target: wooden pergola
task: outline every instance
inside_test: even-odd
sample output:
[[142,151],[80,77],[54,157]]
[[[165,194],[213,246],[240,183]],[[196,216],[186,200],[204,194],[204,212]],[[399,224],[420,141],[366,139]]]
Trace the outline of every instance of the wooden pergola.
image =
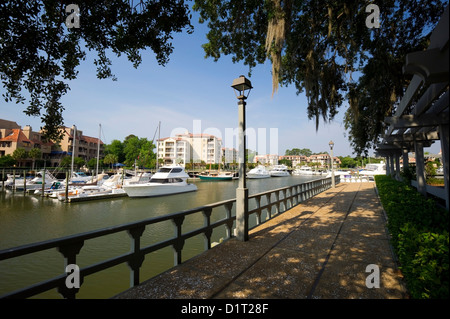
[[[386,129],[381,143],[377,144],[376,153],[386,158],[386,166],[387,174],[399,179],[400,165],[400,157],[403,156],[403,166],[408,168],[408,152],[415,152],[416,160],[416,170],[417,180],[411,184],[417,187],[418,191],[426,196],[429,193],[444,199],[449,210],[449,9],[448,5],[439,22],[431,34],[430,44],[427,50],[409,53],[406,57],[406,62],[403,68],[404,73],[413,74],[413,77],[393,116],[385,118]],[[424,148],[432,145],[436,140],[440,140],[441,146],[444,175],[444,189],[427,185],[425,179]]]

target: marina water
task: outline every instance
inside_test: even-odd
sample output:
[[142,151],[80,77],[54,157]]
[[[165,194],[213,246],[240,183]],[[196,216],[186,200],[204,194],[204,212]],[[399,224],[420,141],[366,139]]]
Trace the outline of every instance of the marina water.
[[[229,199],[235,198],[238,180],[231,181],[194,181],[198,187],[197,192],[150,198],[133,198],[123,197],[114,199],[75,203],[66,203],[33,195],[25,195],[21,192],[0,191],[0,250],[51,239],[77,234],[151,218]],[[0,295],[50,278],[61,274],[64,268],[64,260],[61,254],[54,249],[49,250],[0,262]],[[85,278],[76,298],[108,298],[129,288],[129,268],[125,263]],[[77,259],[77,264],[80,268],[129,252],[130,248],[130,239],[125,231],[117,234],[105,236],[97,239],[86,241]],[[173,249],[168,247],[147,255],[141,268],[141,282],[173,267]],[[249,195],[297,184],[320,178],[320,176],[290,176],[286,177],[247,180]],[[173,224],[169,221],[148,226],[142,238],[141,246],[158,242],[173,236],[174,229]],[[183,251],[183,262],[204,251],[204,243],[201,235],[186,241]],[[201,213],[186,217],[183,227],[192,228],[202,226],[204,221]],[[54,290],[36,296],[36,298],[60,298],[59,294]],[[212,241],[218,241],[226,235],[224,229],[222,233],[214,231]]]

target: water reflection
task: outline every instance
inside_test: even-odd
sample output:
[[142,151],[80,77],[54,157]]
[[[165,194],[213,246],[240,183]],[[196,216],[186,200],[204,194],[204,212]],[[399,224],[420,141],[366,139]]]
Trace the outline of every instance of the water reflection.
[[[0,192],[0,249],[3,249],[108,227],[132,222],[201,206],[207,204],[234,198],[238,181],[196,181],[198,188],[197,192],[153,198],[132,198],[124,197],[115,199],[66,204],[55,200],[28,195],[22,193]],[[63,258],[55,249],[35,254],[0,262],[0,295],[59,274],[63,271]],[[129,271],[127,265],[119,265],[105,272],[87,278],[77,298],[106,298],[127,288],[129,284]],[[87,241],[77,258],[77,262],[81,267],[128,252],[130,241],[127,233],[123,232],[101,238]],[[170,247],[146,256],[141,272],[141,281],[167,269],[173,265],[173,252]],[[249,195],[311,180],[311,177],[291,176],[283,178],[273,178],[261,180],[248,180]],[[142,238],[142,247],[173,236],[173,225],[169,221],[160,224],[147,226]],[[203,237],[200,235],[186,242],[183,252],[183,261],[203,251],[204,247]],[[183,227],[183,233],[201,225],[204,221],[201,213],[186,218]],[[225,236],[225,227],[214,231],[212,240],[216,241]],[[54,291],[38,296],[44,298],[58,298],[58,294]],[[217,212],[218,218],[223,213]]]

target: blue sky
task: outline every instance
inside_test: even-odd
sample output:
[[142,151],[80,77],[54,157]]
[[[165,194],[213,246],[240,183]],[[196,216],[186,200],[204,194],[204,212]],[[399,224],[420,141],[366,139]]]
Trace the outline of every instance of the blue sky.
[[[123,140],[127,135],[132,134],[152,140],[159,121],[161,121],[161,137],[167,137],[174,132],[191,131],[198,130],[221,137],[225,147],[238,147],[225,133],[227,129],[235,129],[238,125],[237,100],[231,86],[232,80],[242,74],[248,77],[248,67],[242,64],[233,64],[230,56],[224,56],[217,62],[204,58],[204,52],[200,45],[206,42],[207,27],[198,23],[198,15],[193,12],[194,33],[190,35],[186,33],[175,34],[173,40],[174,50],[166,67],[157,65],[154,53],[150,50],[142,53],[143,62],[136,70],[124,55],[117,59],[111,52],[112,70],[119,81],[97,79],[93,56],[88,53],[87,59],[78,67],[79,75],[77,79],[69,82],[71,89],[62,100],[65,110],[63,114],[65,126],[76,125],[85,135],[97,137],[99,133],[99,124],[102,124],[102,140],[108,144],[114,139]],[[319,131],[315,130],[315,120],[307,120],[307,103],[305,95],[297,95],[294,87],[282,87],[272,96],[271,64],[267,60],[264,65],[259,65],[253,69],[250,79],[254,88],[247,101],[247,128],[260,132],[256,144],[250,143],[249,148],[255,149],[260,153],[277,153],[283,156],[286,149],[299,148],[308,148],[313,152],[329,151],[329,140],[335,143],[334,152],[336,156],[354,156],[344,128],[343,117],[347,106],[342,107],[333,121],[328,123],[320,122]],[[25,116],[23,112],[25,105],[10,103],[0,100],[0,118],[16,121],[21,126],[30,125],[37,131],[42,125],[39,118]],[[278,130],[278,143],[270,142],[270,128]],[[439,153],[440,145],[438,141],[431,148],[424,150],[433,153]],[[265,149],[257,146],[265,138],[267,142]],[[2,86],[0,92],[5,92]]]

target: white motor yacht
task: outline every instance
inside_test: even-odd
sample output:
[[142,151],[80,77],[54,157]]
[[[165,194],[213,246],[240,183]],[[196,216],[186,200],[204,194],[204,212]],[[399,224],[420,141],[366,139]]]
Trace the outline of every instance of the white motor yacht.
[[247,178],[252,179],[266,178],[270,177],[270,174],[265,167],[266,166],[259,165],[258,166],[254,168],[247,173]]
[[[53,182],[58,180],[47,170],[42,170],[38,172],[37,172],[35,177],[30,180],[26,180],[26,188],[27,190],[31,190],[42,189],[42,184],[44,179],[44,188],[47,188],[52,186]],[[16,191],[23,190],[24,184],[23,177],[20,181],[16,180],[15,183],[14,187]]]
[[269,173],[271,177],[281,177],[290,176],[290,174],[287,169],[288,169],[286,165],[282,164],[280,165],[275,165]]
[[314,172],[311,167],[307,166],[301,166],[301,167],[294,170],[293,175],[313,175],[314,173]]
[[147,197],[160,196],[181,193],[195,191],[197,190],[197,186],[186,182],[189,177],[189,175],[185,172],[183,167],[174,165],[175,166],[163,166],[151,177],[149,182],[136,184],[123,185],[123,188],[129,197]]
[[371,176],[378,175],[386,175],[386,166],[384,162],[380,162],[382,163],[375,163],[367,164],[365,168],[363,170],[359,171],[359,175]]

